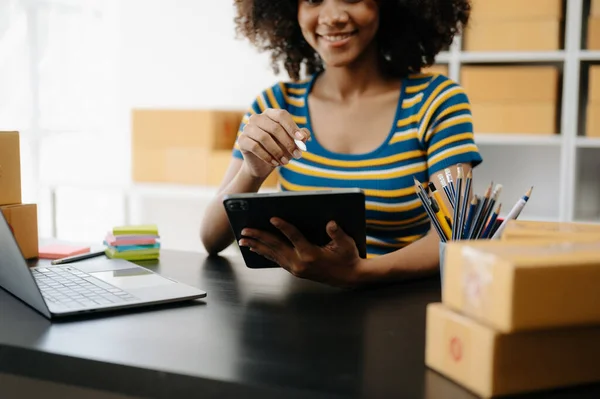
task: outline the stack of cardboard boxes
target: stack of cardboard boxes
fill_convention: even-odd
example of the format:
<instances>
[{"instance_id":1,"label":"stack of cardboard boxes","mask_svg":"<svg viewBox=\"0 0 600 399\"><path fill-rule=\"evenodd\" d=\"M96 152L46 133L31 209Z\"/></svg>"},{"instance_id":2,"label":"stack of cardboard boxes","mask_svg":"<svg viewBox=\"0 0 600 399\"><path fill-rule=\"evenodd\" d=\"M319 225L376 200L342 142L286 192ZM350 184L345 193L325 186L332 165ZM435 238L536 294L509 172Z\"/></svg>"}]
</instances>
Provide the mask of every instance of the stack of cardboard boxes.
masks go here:
<instances>
[{"instance_id":1,"label":"stack of cardboard boxes","mask_svg":"<svg viewBox=\"0 0 600 399\"><path fill-rule=\"evenodd\" d=\"M506 229L501 241L454 242L447 245L444 261L444 276L442 286L442 303L433 303L427 306L426 365L482 397L516 394L564 387L600 381L600 305L600 226L520 222Z\"/></svg>"},{"instance_id":2,"label":"stack of cardboard boxes","mask_svg":"<svg viewBox=\"0 0 600 399\"><path fill-rule=\"evenodd\" d=\"M591 50L600 50L600 0L592 0L591 2L590 15L588 21L587 49Z\"/></svg>"},{"instance_id":3,"label":"stack of cardboard boxes","mask_svg":"<svg viewBox=\"0 0 600 399\"><path fill-rule=\"evenodd\" d=\"M37 258L39 253L38 246L38 235L37 208L36 204L22 204L21 185L20 142L19 132L0 132L0 210L7 221L14 235L24 257L27 259Z\"/></svg>"},{"instance_id":4,"label":"stack of cardboard boxes","mask_svg":"<svg viewBox=\"0 0 600 399\"><path fill-rule=\"evenodd\" d=\"M470 99L475 122L475 128L478 134L492 133L511 134L556 134L558 130L559 86L560 74L556 67L550 66L463 66L461 70L461 85L465 90Z\"/></svg>"},{"instance_id":5,"label":"stack of cardboard boxes","mask_svg":"<svg viewBox=\"0 0 600 399\"><path fill-rule=\"evenodd\" d=\"M590 66L589 80L588 103L587 112L586 135L590 137L600 137L600 65ZM600 37L600 32L597 33Z\"/></svg>"},{"instance_id":6,"label":"stack of cardboard boxes","mask_svg":"<svg viewBox=\"0 0 600 399\"><path fill-rule=\"evenodd\" d=\"M561 35L563 23L563 0L473 0L470 26L464 31L463 48L466 51L554 51L560 49L562 42Z\"/></svg>"},{"instance_id":7,"label":"stack of cardboard boxes","mask_svg":"<svg viewBox=\"0 0 600 399\"><path fill-rule=\"evenodd\" d=\"M133 181L143 183L164 183L206 186L219 186L232 158L232 150L244 115L244 111L208 110L179 110L139 109L132 112L132 169ZM277 180L275 174L265 182L265 186L275 186Z\"/></svg>"}]
</instances>

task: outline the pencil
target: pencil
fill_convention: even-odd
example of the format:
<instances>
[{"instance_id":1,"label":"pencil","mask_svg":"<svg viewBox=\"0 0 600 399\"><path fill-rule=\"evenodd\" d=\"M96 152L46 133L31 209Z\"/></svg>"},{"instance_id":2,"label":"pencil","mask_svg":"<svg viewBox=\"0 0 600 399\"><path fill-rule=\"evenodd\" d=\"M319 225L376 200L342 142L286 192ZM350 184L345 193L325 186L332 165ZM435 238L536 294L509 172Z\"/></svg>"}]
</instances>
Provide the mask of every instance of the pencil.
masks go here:
<instances>
[{"instance_id":1,"label":"pencil","mask_svg":"<svg viewBox=\"0 0 600 399\"><path fill-rule=\"evenodd\" d=\"M421 201L425 210L428 215L431 222L439 236L442 242L447 242L447 239L431 207L428 199L424 193L424 190L420 182L415 178L413 178L415 183L415 190L417 195Z\"/></svg>"},{"instance_id":2,"label":"pencil","mask_svg":"<svg viewBox=\"0 0 600 399\"><path fill-rule=\"evenodd\" d=\"M496 210L491 216L489 221L485 229L481 235L481 238L485 239L489 238L489 236L497 219L497 218L500 213L502 204L499 204Z\"/></svg>"},{"instance_id":3,"label":"pencil","mask_svg":"<svg viewBox=\"0 0 600 399\"><path fill-rule=\"evenodd\" d=\"M524 196L519 199L513 207L502 223L496 231L492 237L492 239L499 239L509 221L518 217L530 198L532 193L533 187L531 187Z\"/></svg>"},{"instance_id":4,"label":"pencil","mask_svg":"<svg viewBox=\"0 0 600 399\"><path fill-rule=\"evenodd\" d=\"M474 195L470 204L467 218L465 222L464 227L462 234L462 238L464 239L468 238L468 234L470 230L472 223L473 218L479 203L479 197L476 195Z\"/></svg>"},{"instance_id":5,"label":"pencil","mask_svg":"<svg viewBox=\"0 0 600 399\"><path fill-rule=\"evenodd\" d=\"M439 173L441 174L438 174L438 178L446 195L451 206L454 208L454 201L452 193L444 178L443 174Z\"/></svg>"},{"instance_id":6,"label":"pencil","mask_svg":"<svg viewBox=\"0 0 600 399\"><path fill-rule=\"evenodd\" d=\"M452 232L452 227L448 221L449 219L443 215L440 207L435 199L436 198L429 198L431 205L433 211L443 232L447 239L451 238Z\"/></svg>"},{"instance_id":7,"label":"pencil","mask_svg":"<svg viewBox=\"0 0 600 399\"><path fill-rule=\"evenodd\" d=\"M476 213L472 221L472 225L469 234L468 239L477 239L476 233L479 231L480 225L484 222L483 218L487 209L490 198L492 194L493 182L488 187L485 194L481 200Z\"/></svg>"},{"instance_id":8,"label":"pencil","mask_svg":"<svg viewBox=\"0 0 600 399\"><path fill-rule=\"evenodd\" d=\"M462 165L459 164L457 168L456 192L455 197L455 205L454 210L452 236L452 240L456 240L459 239L459 232L461 228L462 224L461 215L461 195L463 176L463 170Z\"/></svg>"},{"instance_id":9,"label":"pencil","mask_svg":"<svg viewBox=\"0 0 600 399\"><path fill-rule=\"evenodd\" d=\"M105 255L105 248L100 250L94 251L86 253L58 259L51 261L51 264L54 265L64 264L76 262L82 260L88 259Z\"/></svg>"},{"instance_id":10,"label":"pencil","mask_svg":"<svg viewBox=\"0 0 600 399\"><path fill-rule=\"evenodd\" d=\"M454 202L456 203L456 193L457 193L453 180L451 172L449 168L446 168L445 170L445 174L448 184L449 187L453 197Z\"/></svg>"},{"instance_id":11,"label":"pencil","mask_svg":"<svg viewBox=\"0 0 600 399\"><path fill-rule=\"evenodd\" d=\"M480 238L485 226L493 211L495 205L499 197L502 190L502 184L497 184L492 195L491 199L489 200L487 208L482 217L481 225L480 223L474 237L477 239Z\"/></svg>"},{"instance_id":12,"label":"pencil","mask_svg":"<svg viewBox=\"0 0 600 399\"><path fill-rule=\"evenodd\" d=\"M462 239L465 220L467 216L467 209L470 203L472 179L472 170L469 170L467 177L462 200L461 211L459 216L459 220L458 239Z\"/></svg>"},{"instance_id":13,"label":"pencil","mask_svg":"<svg viewBox=\"0 0 600 399\"><path fill-rule=\"evenodd\" d=\"M451 218L452 215L448 209L440 194L435 186L432 182L429 182L429 189L432 196L437 202L443 214L446 218Z\"/></svg>"}]
</instances>

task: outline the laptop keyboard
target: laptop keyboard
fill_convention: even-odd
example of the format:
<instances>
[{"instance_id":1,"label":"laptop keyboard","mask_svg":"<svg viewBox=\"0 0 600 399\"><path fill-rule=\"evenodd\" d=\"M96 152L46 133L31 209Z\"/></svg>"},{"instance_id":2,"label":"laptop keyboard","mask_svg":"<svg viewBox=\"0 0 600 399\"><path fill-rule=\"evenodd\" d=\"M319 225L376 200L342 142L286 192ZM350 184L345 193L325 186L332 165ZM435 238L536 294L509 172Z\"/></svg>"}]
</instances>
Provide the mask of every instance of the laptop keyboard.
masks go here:
<instances>
[{"instance_id":1,"label":"laptop keyboard","mask_svg":"<svg viewBox=\"0 0 600 399\"><path fill-rule=\"evenodd\" d=\"M122 290L104 282L85 273L67 266L67 267L36 268L31 271L36 281L44 298L48 304L59 304L68 308L94 307L100 305L120 304L137 300L134 296Z\"/></svg>"}]
</instances>

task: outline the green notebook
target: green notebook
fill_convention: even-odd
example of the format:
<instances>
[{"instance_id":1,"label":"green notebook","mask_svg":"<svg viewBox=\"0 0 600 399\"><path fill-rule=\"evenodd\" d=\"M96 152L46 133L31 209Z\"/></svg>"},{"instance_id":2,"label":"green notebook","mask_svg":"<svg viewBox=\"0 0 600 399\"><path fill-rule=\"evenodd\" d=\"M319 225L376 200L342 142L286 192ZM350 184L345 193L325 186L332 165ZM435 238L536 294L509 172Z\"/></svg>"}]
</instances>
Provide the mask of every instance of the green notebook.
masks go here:
<instances>
[{"instance_id":1,"label":"green notebook","mask_svg":"<svg viewBox=\"0 0 600 399\"><path fill-rule=\"evenodd\" d=\"M105 251L106 256L110 258L118 259L131 260L149 260L158 258L160 252L158 248L154 249L142 250L137 250L120 252L116 251L112 248L107 248Z\"/></svg>"},{"instance_id":2,"label":"green notebook","mask_svg":"<svg viewBox=\"0 0 600 399\"><path fill-rule=\"evenodd\" d=\"M156 225L133 225L131 226L118 226L113 228L113 236L128 235L149 235L158 236L158 229Z\"/></svg>"}]
</instances>

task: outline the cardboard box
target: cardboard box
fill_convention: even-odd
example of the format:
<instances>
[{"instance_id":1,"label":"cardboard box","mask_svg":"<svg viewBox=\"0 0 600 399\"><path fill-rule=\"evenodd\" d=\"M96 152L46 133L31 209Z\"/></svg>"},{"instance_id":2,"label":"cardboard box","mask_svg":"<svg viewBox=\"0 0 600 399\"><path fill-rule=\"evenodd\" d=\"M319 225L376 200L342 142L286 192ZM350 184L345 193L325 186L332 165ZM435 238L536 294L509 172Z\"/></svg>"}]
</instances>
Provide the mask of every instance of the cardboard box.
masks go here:
<instances>
[{"instance_id":1,"label":"cardboard box","mask_svg":"<svg viewBox=\"0 0 600 399\"><path fill-rule=\"evenodd\" d=\"M591 0L590 16L600 17L600 0Z\"/></svg>"},{"instance_id":2,"label":"cardboard box","mask_svg":"<svg viewBox=\"0 0 600 399\"><path fill-rule=\"evenodd\" d=\"M520 220L510 220L507 224L501 236L501 240L506 241L515 241L528 240L536 238L550 239L583 240L594 238L600 241L600 224L565 222L548 222Z\"/></svg>"},{"instance_id":3,"label":"cardboard box","mask_svg":"<svg viewBox=\"0 0 600 399\"><path fill-rule=\"evenodd\" d=\"M490 20L473 20L465 31L463 37L463 50L468 51L555 51L561 48L561 31L562 21L554 19Z\"/></svg>"},{"instance_id":4,"label":"cardboard box","mask_svg":"<svg viewBox=\"0 0 600 399\"><path fill-rule=\"evenodd\" d=\"M588 105L586 112L587 112L586 131L586 135L589 137L600 137L600 102Z\"/></svg>"},{"instance_id":5,"label":"cardboard box","mask_svg":"<svg viewBox=\"0 0 600 399\"><path fill-rule=\"evenodd\" d=\"M558 69L552 66L462 66L460 84L465 90L471 102L504 103L512 103L516 102L523 103L556 103L559 95L559 85L560 75Z\"/></svg>"},{"instance_id":6,"label":"cardboard box","mask_svg":"<svg viewBox=\"0 0 600 399\"><path fill-rule=\"evenodd\" d=\"M439 303L432 303L427 306L426 315L426 329L425 360L426 366L442 374L480 396L485 397L523 393L571 386L600 381L600 368L597 363L600 356L600 326L583 328L547 330L514 334L502 334L465 316L450 310Z\"/></svg>"},{"instance_id":7,"label":"cardboard box","mask_svg":"<svg viewBox=\"0 0 600 399\"><path fill-rule=\"evenodd\" d=\"M162 149L141 149L137 151L133 165L133 173L135 182L152 183L167 183L176 184L210 186L214 187L219 186L233 157L232 150L208 150L200 148L191 148L170 146ZM273 173L264 183L263 187L271 187L277 185L277 174Z\"/></svg>"},{"instance_id":8,"label":"cardboard box","mask_svg":"<svg viewBox=\"0 0 600 399\"><path fill-rule=\"evenodd\" d=\"M557 106L553 103L490 103L472 102L471 107L474 120L474 128L477 134L493 133L510 134L555 134L558 132L557 115Z\"/></svg>"},{"instance_id":9,"label":"cardboard box","mask_svg":"<svg viewBox=\"0 0 600 399\"><path fill-rule=\"evenodd\" d=\"M17 204L21 202L21 176L20 153L20 140L18 132L0 132L0 205Z\"/></svg>"},{"instance_id":10,"label":"cardboard box","mask_svg":"<svg viewBox=\"0 0 600 399\"><path fill-rule=\"evenodd\" d=\"M587 49L592 50L600 50L600 16L596 16L598 17L593 17L589 18L588 23Z\"/></svg>"},{"instance_id":11,"label":"cardboard box","mask_svg":"<svg viewBox=\"0 0 600 399\"><path fill-rule=\"evenodd\" d=\"M132 111L132 139L134 152L138 149L173 147L195 147L214 150L231 149L234 143L245 111L197 110L165 110L144 109Z\"/></svg>"},{"instance_id":12,"label":"cardboard box","mask_svg":"<svg viewBox=\"0 0 600 399\"><path fill-rule=\"evenodd\" d=\"M471 18L475 20L522 19L563 19L563 13L562 0L530 0L526 1L518 0L472 0L472 11Z\"/></svg>"},{"instance_id":13,"label":"cardboard box","mask_svg":"<svg viewBox=\"0 0 600 399\"><path fill-rule=\"evenodd\" d=\"M134 182L219 186L231 160L233 148L245 111L193 110L133 110L132 139L132 176ZM276 175L265 181L265 186L272 186L276 184Z\"/></svg>"},{"instance_id":14,"label":"cardboard box","mask_svg":"<svg viewBox=\"0 0 600 399\"><path fill-rule=\"evenodd\" d=\"M591 103L600 103L600 65L592 65L589 70L589 86L588 101Z\"/></svg>"},{"instance_id":15,"label":"cardboard box","mask_svg":"<svg viewBox=\"0 0 600 399\"><path fill-rule=\"evenodd\" d=\"M600 244L600 240L589 242L569 242L562 240L534 241L521 240L517 242L496 241L482 242L477 245L466 243L451 243L446 246L444 262L444 276L442 286L442 298L445 305L501 332L509 332L600 324Z\"/></svg>"},{"instance_id":16,"label":"cardboard box","mask_svg":"<svg viewBox=\"0 0 600 399\"><path fill-rule=\"evenodd\" d=\"M37 258L39 254L38 245L39 245L38 238L37 204L18 204L12 205L0 206L0 210L3 214L9 225L25 259Z\"/></svg>"}]
</instances>

